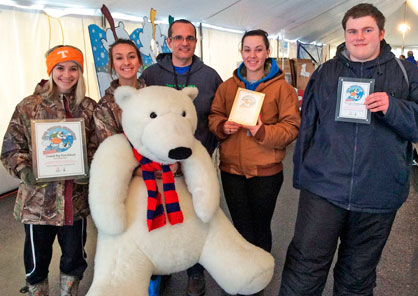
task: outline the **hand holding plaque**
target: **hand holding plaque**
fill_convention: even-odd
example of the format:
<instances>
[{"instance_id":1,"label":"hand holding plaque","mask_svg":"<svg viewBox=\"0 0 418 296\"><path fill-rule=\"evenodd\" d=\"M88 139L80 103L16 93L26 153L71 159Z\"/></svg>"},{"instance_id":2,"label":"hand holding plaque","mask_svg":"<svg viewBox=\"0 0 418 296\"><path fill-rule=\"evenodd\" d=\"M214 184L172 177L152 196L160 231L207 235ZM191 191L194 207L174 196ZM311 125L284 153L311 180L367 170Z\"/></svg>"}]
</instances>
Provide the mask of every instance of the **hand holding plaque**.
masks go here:
<instances>
[{"instance_id":1,"label":"hand holding plaque","mask_svg":"<svg viewBox=\"0 0 418 296\"><path fill-rule=\"evenodd\" d=\"M376 92L371 94L366 98L365 102L366 108L372 112L377 112L381 111L385 115L389 107L389 98L387 93L385 92Z\"/></svg>"},{"instance_id":2,"label":"hand holding plaque","mask_svg":"<svg viewBox=\"0 0 418 296\"><path fill-rule=\"evenodd\" d=\"M232 121L245 126L255 126L257 123L265 95L264 93L257 92L240 88L238 88L235 98L228 120Z\"/></svg>"}]
</instances>

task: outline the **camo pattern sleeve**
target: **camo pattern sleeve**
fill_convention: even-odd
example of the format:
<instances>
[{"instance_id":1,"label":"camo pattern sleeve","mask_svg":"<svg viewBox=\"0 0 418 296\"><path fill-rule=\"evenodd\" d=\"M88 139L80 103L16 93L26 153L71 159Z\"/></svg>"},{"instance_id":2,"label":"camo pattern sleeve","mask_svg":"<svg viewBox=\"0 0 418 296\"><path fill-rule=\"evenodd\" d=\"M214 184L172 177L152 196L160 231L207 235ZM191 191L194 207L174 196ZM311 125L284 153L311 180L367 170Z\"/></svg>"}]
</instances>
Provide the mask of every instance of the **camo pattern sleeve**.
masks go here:
<instances>
[{"instance_id":1,"label":"camo pattern sleeve","mask_svg":"<svg viewBox=\"0 0 418 296\"><path fill-rule=\"evenodd\" d=\"M114 100L113 94L111 95L105 95L99 102L93 114L94 119L97 138L99 143L103 142L109 136L123 132L121 124L121 117L122 111L119 107Z\"/></svg>"},{"instance_id":2,"label":"camo pattern sleeve","mask_svg":"<svg viewBox=\"0 0 418 296\"><path fill-rule=\"evenodd\" d=\"M37 95L34 95L26 98L17 105L11 119L3 140L3 143L1 155L1 160L4 166L11 175L20 178L19 173L24 167L32 168L32 149L30 144L31 142L31 133L30 120L34 117L37 112L36 108L33 106L39 106L42 100L41 96Z\"/></svg>"},{"instance_id":3,"label":"camo pattern sleeve","mask_svg":"<svg viewBox=\"0 0 418 296\"><path fill-rule=\"evenodd\" d=\"M77 117L81 117L84 118L87 145L87 149L88 163L90 164L94 154L99 144L98 138L96 134L96 130L95 123L93 116L93 114L97 106L97 102L91 99L92 98L85 97L83 101L81 102L80 107L77 112Z\"/></svg>"},{"instance_id":4,"label":"camo pattern sleeve","mask_svg":"<svg viewBox=\"0 0 418 296\"><path fill-rule=\"evenodd\" d=\"M121 124L121 119L122 111L116 103L114 99L114 93L115 89L119 86L118 80L114 80L106 91L104 96L100 100L95 110L93 115L96 128L96 133L99 143L103 142L109 136L124 132ZM145 87L145 83L143 79L138 79L138 88L140 89Z\"/></svg>"},{"instance_id":5,"label":"camo pattern sleeve","mask_svg":"<svg viewBox=\"0 0 418 296\"><path fill-rule=\"evenodd\" d=\"M20 178L20 171L26 167L32 169L32 158L31 119L65 119L66 117L62 101L59 97L45 97L39 94L35 94L24 99L17 105L11 119L7 130L4 137L1 155L1 160L4 166L12 176ZM14 215L17 220L26 224L36 224L62 226L64 222L64 181L56 181L32 185L21 182L19 188L14 209ZM74 117L81 117L85 119L86 136L88 151L88 157L90 161L98 144L95 138L95 128L92 115L95 108L96 102L88 98L84 98L80 105L76 106L72 96L70 99L70 109ZM88 185L74 184L73 191L73 211L75 220L85 217L89 214L88 201Z\"/></svg>"}]
</instances>

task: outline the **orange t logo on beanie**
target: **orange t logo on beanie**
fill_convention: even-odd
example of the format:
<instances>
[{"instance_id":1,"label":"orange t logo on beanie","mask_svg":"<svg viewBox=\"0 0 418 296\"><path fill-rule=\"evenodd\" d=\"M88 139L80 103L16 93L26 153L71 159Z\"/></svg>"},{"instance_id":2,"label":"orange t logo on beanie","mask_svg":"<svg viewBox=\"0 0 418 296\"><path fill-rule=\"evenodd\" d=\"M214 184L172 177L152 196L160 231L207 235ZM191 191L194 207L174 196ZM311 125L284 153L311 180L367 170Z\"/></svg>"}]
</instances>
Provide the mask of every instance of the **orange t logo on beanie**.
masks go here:
<instances>
[{"instance_id":1,"label":"orange t logo on beanie","mask_svg":"<svg viewBox=\"0 0 418 296\"><path fill-rule=\"evenodd\" d=\"M77 63L81 68L81 69L83 73L83 65L84 61L83 58L83 54L78 50L72 47L66 46L62 46L64 47L59 47L54 50L47 56L46 60L47 72L49 76L51 72L55 66L59 63L67 61L73 61Z\"/></svg>"}]
</instances>

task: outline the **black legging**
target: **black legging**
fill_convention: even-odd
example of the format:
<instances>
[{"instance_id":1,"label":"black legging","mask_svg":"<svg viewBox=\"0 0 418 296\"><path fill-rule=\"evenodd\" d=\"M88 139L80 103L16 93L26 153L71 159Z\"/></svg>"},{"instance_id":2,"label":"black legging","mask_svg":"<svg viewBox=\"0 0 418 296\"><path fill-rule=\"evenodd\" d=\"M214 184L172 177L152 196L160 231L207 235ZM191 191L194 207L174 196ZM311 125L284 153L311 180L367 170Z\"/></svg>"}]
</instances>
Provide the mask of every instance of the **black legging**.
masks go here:
<instances>
[{"instance_id":1,"label":"black legging","mask_svg":"<svg viewBox=\"0 0 418 296\"><path fill-rule=\"evenodd\" d=\"M73 225L58 226L46 225L40 225L24 224L25 231L24 260L26 275L26 280L29 284L34 285L46 279L48 275L50 262L52 257L53 245L55 239L57 236L62 253L60 260L60 271L68 275L82 278L84 272L87 267L86 256L84 249L86 238L86 218L74 221Z\"/></svg>"},{"instance_id":2,"label":"black legging","mask_svg":"<svg viewBox=\"0 0 418 296\"><path fill-rule=\"evenodd\" d=\"M272 244L271 221L280 189L283 182L283 172L270 176L246 178L245 176L232 174L221 172L221 176L225 197L231 216L234 225L240 233L246 240L255 245L260 247L269 252L271 251Z\"/></svg>"}]
</instances>

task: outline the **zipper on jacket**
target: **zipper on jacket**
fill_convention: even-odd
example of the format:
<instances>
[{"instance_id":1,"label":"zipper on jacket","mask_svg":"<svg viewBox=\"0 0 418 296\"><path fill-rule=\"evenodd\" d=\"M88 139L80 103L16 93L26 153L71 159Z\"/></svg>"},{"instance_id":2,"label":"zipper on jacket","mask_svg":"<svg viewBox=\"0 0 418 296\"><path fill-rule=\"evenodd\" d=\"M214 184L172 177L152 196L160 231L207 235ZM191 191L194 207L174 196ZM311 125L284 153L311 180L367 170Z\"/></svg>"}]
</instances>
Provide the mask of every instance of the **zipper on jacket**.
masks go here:
<instances>
[{"instance_id":1,"label":"zipper on jacket","mask_svg":"<svg viewBox=\"0 0 418 296\"><path fill-rule=\"evenodd\" d=\"M355 123L356 126L354 143L353 154L353 158L351 174L350 188L348 204L348 210L352 209L351 208L351 203L353 190L354 184L354 175L356 159L357 148L358 140L358 136L359 124L357 123ZM363 78L363 69L364 63L361 63L360 74L360 78Z\"/></svg>"},{"instance_id":2,"label":"zipper on jacket","mask_svg":"<svg viewBox=\"0 0 418 296\"><path fill-rule=\"evenodd\" d=\"M239 129L236 134L237 134L238 138L238 143L237 147L242 147L242 141L243 143L242 136L242 131L243 130ZM243 167L243 156L242 149L239 149L239 165L242 169ZM247 133L245 133L244 137L247 137ZM245 177L245 172L243 172L243 173Z\"/></svg>"},{"instance_id":3,"label":"zipper on jacket","mask_svg":"<svg viewBox=\"0 0 418 296\"><path fill-rule=\"evenodd\" d=\"M356 123L356 129L354 143L354 152L352 165L351 176L350 188L348 204L348 210L352 209L351 208L351 202L353 189L354 183L354 176L356 157L357 148L358 136L358 123Z\"/></svg>"}]
</instances>

